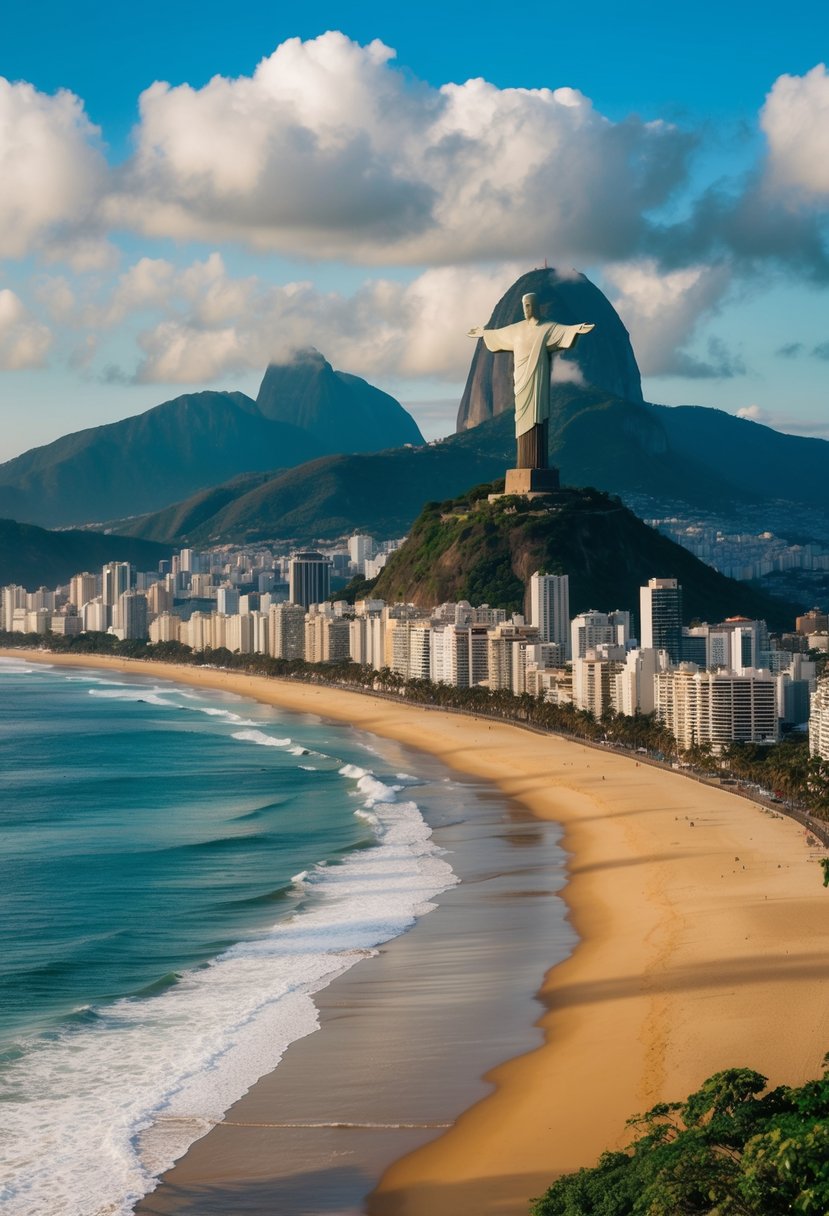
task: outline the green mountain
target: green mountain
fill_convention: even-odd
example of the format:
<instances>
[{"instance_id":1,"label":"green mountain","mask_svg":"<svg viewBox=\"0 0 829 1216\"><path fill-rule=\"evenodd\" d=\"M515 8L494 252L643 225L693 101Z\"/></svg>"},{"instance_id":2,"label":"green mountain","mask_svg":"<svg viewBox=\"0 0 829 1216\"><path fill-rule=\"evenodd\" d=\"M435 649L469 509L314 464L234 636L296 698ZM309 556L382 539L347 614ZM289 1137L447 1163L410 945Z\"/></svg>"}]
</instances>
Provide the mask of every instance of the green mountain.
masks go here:
<instances>
[{"instance_id":1,"label":"green mountain","mask_svg":"<svg viewBox=\"0 0 829 1216\"><path fill-rule=\"evenodd\" d=\"M563 484L593 486L670 513L681 503L690 511L727 513L752 505L764 508L772 497L815 519L827 519L824 486L829 483L829 444L825 440L796 438L713 409L671 408L628 402L600 390L559 384L550 425L551 461L559 467ZM365 530L385 538L406 533L426 500L450 498L479 483L500 476L515 458L512 415L503 413L475 427L428 446L325 458L267 477L242 478L146 518L122 522L118 530L152 539L196 544L259 539L331 539L354 530Z\"/></svg>"},{"instance_id":2,"label":"green mountain","mask_svg":"<svg viewBox=\"0 0 829 1216\"><path fill-rule=\"evenodd\" d=\"M402 547L394 553L373 587L372 594L391 601L411 602L426 607L446 601L466 600L524 612L525 587L535 571L570 575L570 607L573 615L589 609L638 608L640 587L652 577L676 577L682 586L686 622L696 618L714 620L736 615L766 619L772 627L791 628L798 606L786 604L743 583L726 578L663 535L648 527L618 500L597 490L564 489L542 501L502 497L490 505L486 496L502 483L495 483L447 502L427 504Z\"/></svg>"},{"instance_id":3,"label":"green mountain","mask_svg":"<svg viewBox=\"0 0 829 1216\"><path fill-rule=\"evenodd\" d=\"M109 561L128 561L140 570L156 570L160 560L171 557L172 547L144 540L83 530L55 532L10 520L0 519L0 585L18 584L31 591L41 586L54 587L68 582L73 575L87 570L94 572Z\"/></svg>"},{"instance_id":4,"label":"green mountain","mask_svg":"<svg viewBox=\"0 0 829 1216\"><path fill-rule=\"evenodd\" d=\"M297 352L289 363L269 365L255 403L263 417L298 427L316 440L322 453L328 454L378 450L408 444L422 445L424 440L415 421L395 399L358 377L337 370L315 348Z\"/></svg>"},{"instance_id":5,"label":"green mountain","mask_svg":"<svg viewBox=\"0 0 829 1216\"><path fill-rule=\"evenodd\" d=\"M265 480L252 478L216 488L210 495L200 495L163 512L119 524L119 531L160 541L177 541L197 546L223 542L243 542L282 538L300 541L333 539L354 530L368 530L387 538L405 533L427 499L450 497L473 483L499 476L505 465L505 441L500 427L481 427L468 434L419 448L398 448L379 453L335 456L320 459ZM216 504L213 515L207 513Z\"/></svg>"},{"instance_id":6,"label":"green mountain","mask_svg":"<svg viewBox=\"0 0 829 1216\"><path fill-rule=\"evenodd\" d=\"M327 453L369 451L424 441L414 421L395 400L356 377L336 371L316 352L304 352L284 364L268 367L256 402L239 392L203 392L186 394L129 419L71 434L0 465L0 512L25 522L60 527L131 517L160 509L246 473L291 468Z\"/></svg>"}]
</instances>

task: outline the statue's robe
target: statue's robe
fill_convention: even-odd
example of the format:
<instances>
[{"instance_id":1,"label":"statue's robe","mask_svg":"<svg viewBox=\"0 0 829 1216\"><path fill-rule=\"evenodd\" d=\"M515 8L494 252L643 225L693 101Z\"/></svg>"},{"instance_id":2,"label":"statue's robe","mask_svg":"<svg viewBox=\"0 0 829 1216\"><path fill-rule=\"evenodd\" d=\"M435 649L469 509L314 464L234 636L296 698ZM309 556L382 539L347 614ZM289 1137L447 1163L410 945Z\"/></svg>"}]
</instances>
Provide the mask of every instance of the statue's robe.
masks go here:
<instances>
[{"instance_id":1,"label":"statue's robe","mask_svg":"<svg viewBox=\"0 0 829 1216\"><path fill-rule=\"evenodd\" d=\"M514 355L515 425L518 445L518 467L547 467L547 435L550 410L550 390L551 356L554 351L573 348L579 336L579 325L566 325L529 319L496 329L484 329L482 336L487 347L491 352L512 351Z\"/></svg>"}]
</instances>

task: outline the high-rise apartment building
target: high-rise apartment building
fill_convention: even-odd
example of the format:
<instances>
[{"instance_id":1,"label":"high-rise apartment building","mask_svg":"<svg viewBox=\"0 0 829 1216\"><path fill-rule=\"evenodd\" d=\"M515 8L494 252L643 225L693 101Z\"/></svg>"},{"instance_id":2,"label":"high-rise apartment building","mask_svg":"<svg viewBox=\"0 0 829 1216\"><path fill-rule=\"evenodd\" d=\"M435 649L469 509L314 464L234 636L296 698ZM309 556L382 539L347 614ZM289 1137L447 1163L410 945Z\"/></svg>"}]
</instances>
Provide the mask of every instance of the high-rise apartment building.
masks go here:
<instances>
[{"instance_id":1,"label":"high-rise apartment building","mask_svg":"<svg viewBox=\"0 0 829 1216\"><path fill-rule=\"evenodd\" d=\"M693 664L684 664L679 668L657 672L655 679L657 716L663 721L683 748L710 743L716 750L732 741L765 742L777 740L779 730L776 681L770 673L737 674L724 671L698 671Z\"/></svg>"},{"instance_id":2,"label":"high-rise apartment building","mask_svg":"<svg viewBox=\"0 0 829 1216\"><path fill-rule=\"evenodd\" d=\"M13 631L14 614L16 609L26 609L27 597L26 589L22 586L10 584L2 587L2 599L0 599L0 626L9 632Z\"/></svg>"},{"instance_id":3,"label":"high-rise apartment building","mask_svg":"<svg viewBox=\"0 0 829 1216\"><path fill-rule=\"evenodd\" d=\"M225 585L217 587L216 604L216 609L219 613L231 615L238 613L240 609L240 593L238 588Z\"/></svg>"},{"instance_id":4,"label":"high-rise apartment building","mask_svg":"<svg viewBox=\"0 0 829 1216\"><path fill-rule=\"evenodd\" d=\"M148 638L148 608L146 596L141 592L127 590L119 597L118 606L118 627L120 636L124 639L134 639L139 640Z\"/></svg>"},{"instance_id":5,"label":"high-rise apartment building","mask_svg":"<svg viewBox=\"0 0 829 1216\"><path fill-rule=\"evenodd\" d=\"M646 587L640 587L640 644L643 649L665 650L673 662L677 663L681 660L682 638L682 589L675 578L651 578Z\"/></svg>"},{"instance_id":6,"label":"high-rise apartment building","mask_svg":"<svg viewBox=\"0 0 829 1216\"><path fill-rule=\"evenodd\" d=\"M572 659L584 658L588 651L604 645L626 646L630 637L630 612L620 610L607 613L590 610L575 617L570 624L570 652Z\"/></svg>"},{"instance_id":7,"label":"high-rise apartment building","mask_svg":"<svg viewBox=\"0 0 829 1216\"><path fill-rule=\"evenodd\" d=\"M376 550L376 543L373 537L365 534L355 534L348 540L348 551L350 560L361 574L364 572L365 562L374 557Z\"/></svg>"},{"instance_id":8,"label":"high-rise apartment building","mask_svg":"<svg viewBox=\"0 0 829 1216\"><path fill-rule=\"evenodd\" d=\"M90 572L83 572L73 576L70 581L69 600L79 611L87 601L95 598L97 591L97 576Z\"/></svg>"},{"instance_id":9,"label":"high-rise apartment building","mask_svg":"<svg viewBox=\"0 0 829 1216\"><path fill-rule=\"evenodd\" d=\"M305 551L292 554L289 565L289 598L291 603L298 604L307 609L313 604L321 604L329 598L331 561L316 551Z\"/></svg>"},{"instance_id":10,"label":"high-rise apartment building","mask_svg":"<svg viewBox=\"0 0 829 1216\"><path fill-rule=\"evenodd\" d=\"M286 602L270 605L268 618L269 640L268 653L273 657L289 660L301 659L304 655L305 635L305 608L295 603Z\"/></svg>"},{"instance_id":11,"label":"high-rise apartment building","mask_svg":"<svg viewBox=\"0 0 829 1216\"><path fill-rule=\"evenodd\" d=\"M109 623L116 628L120 627L118 607L121 596L130 589L131 581L131 568L128 562L110 562L103 566L102 573L102 603L108 608L110 619Z\"/></svg>"},{"instance_id":12,"label":"high-rise apartment building","mask_svg":"<svg viewBox=\"0 0 829 1216\"><path fill-rule=\"evenodd\" d=\"M811 697L811 709L809 721L809 730L810 750L813 755L829 761L829 676L819 681L815 691Z\"/></svg>"},{"instance_id":13,"label":"high-rise apartment building","mask_svg":"<svg viewBox=\"0 0 829 1216\"><path fill-rule=\"evenodd\" d=\"M569 576L536 572L530 579L530 623L538 629L541 641L564 644L566 659L571 657L570 611L569 594Z\"/></svg>"}]
</instances>

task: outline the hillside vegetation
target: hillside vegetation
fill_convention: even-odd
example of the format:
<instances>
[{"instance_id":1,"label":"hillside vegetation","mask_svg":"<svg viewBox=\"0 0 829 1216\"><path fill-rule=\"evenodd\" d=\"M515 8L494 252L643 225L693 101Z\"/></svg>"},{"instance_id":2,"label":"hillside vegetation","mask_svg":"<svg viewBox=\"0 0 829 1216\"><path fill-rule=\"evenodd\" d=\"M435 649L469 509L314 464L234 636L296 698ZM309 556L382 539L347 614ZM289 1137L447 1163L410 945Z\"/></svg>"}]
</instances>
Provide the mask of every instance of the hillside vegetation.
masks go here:
<instances>
[{"instance_id":1,"label":"hillside vegetation","mask_svg":"<svg viewBox=\"0 0 829 1216\"><path fill-rule=\"evenodd\" d=\"M560 1178L532 1207L533 1216L782 1216L788 1213L823 1216L829 1211L829 1075L798 1087L781 1086L765 1094L766 1078L750 1069L734 1068L713 1075L683 1102L665 1103L630 1121L637 1133L625 1151L604 1153L597 1166Z\"/></svg>"},{"instance_id":2,"label":"hillside vegetation","mask_svg":"<svg viewBox=\"0 0 829 1216\"><path fill-rule=\"evenodd\" d=\"M567 490L533 501L503 496L490 505L486 496L501 484L481 486L458 499L427 504L403 546L393 555L374 586L373 594L390 601L408 601L424 606L463 599L515 611L524 610L524 589L535 571L570 575L570 610L574 614L590 609L639 608L639 588L651 577L676 577L683 587L685 618L715 620L736 614L765 619L775 628L791 627L794 607L724 576L642 522L617 499L595 489Z\"/></svg>"}]
</instances>

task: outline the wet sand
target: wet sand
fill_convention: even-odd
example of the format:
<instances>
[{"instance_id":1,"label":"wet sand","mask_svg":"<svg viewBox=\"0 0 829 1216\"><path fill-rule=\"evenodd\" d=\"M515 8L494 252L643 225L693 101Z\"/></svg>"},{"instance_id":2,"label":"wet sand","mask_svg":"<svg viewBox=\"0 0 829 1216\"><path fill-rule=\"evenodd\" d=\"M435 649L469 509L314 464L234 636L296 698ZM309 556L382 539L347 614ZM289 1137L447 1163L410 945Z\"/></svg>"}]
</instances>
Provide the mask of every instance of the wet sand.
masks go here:
<instances>
[{"instance_id":1,"label":"wet sand","mask_svg":"<svg viewBox=\"0 0 829 1216\"><path fill-rule=\"evenodd\" d=\"M810 847L802 827L729 793L623 757L504 724L379 700L347 692L210 670L81 658L74 665L107 667L225 690L344 722L426 752L458 772L492 784L542 822L561 824L571 861L564 895L579 943L571 957L549 969L541 987L543 1041L536 1047L519 1035L507 1054L490 1056L486 1080L496 1087L446 1129L412 1129L412 1140L433 1136L427 1144L403 1145L394 1130L395 1160L367 1202L373 1216L447 1216L465 1212L518 1215L557 1173L594 1162L602 1150L625 1141L625 1119L655 1102L681 1098L717 1068L741 1065L757 1068L775 1083L798 1083L816 1074L829 1039L829 900L817 862L824 850ZM246 1130L245 1165L222 1175L223 1212L302 1212L302 1208L276 1202L268 1187L273 1129ZM405 969L406 946L431 922L437 942L443 907L350 975L362 977L340 1021L371 1046L373 1016L391 992L380 965L398 955L407 974L420 976L420 962ZM408 1062L426 1097L453 1088L429 1056ZM314 1067L310 1049L326 1032L307 1040L306 1089L332 1083L325 1065ZM232 1131L216 1127L164 1180L172 1189L195 1153ZM532 944L541 971L555 963L560 940ZM390 999L402 1019L421 991L417 984L407 997L404 985ZM519 993L511 1005L528 1027L539 1007ZM259 1101L258 1092L277 1080L299 1045L242 1102ZM261 1110L278 1123L281 1100L263 1092ZM186 1187L167 1211L210 1211L188 1202ZM475 982L494 989L500 975L486 963ZM346 1212L335 1185L320 1212ZM463 1014L469 1040L476 1040L475 1020ZM454 967L465 953L457 945L447 956ZM331 1156L328 1169L349 1168Z\"/></svg>"}]
</instances>

